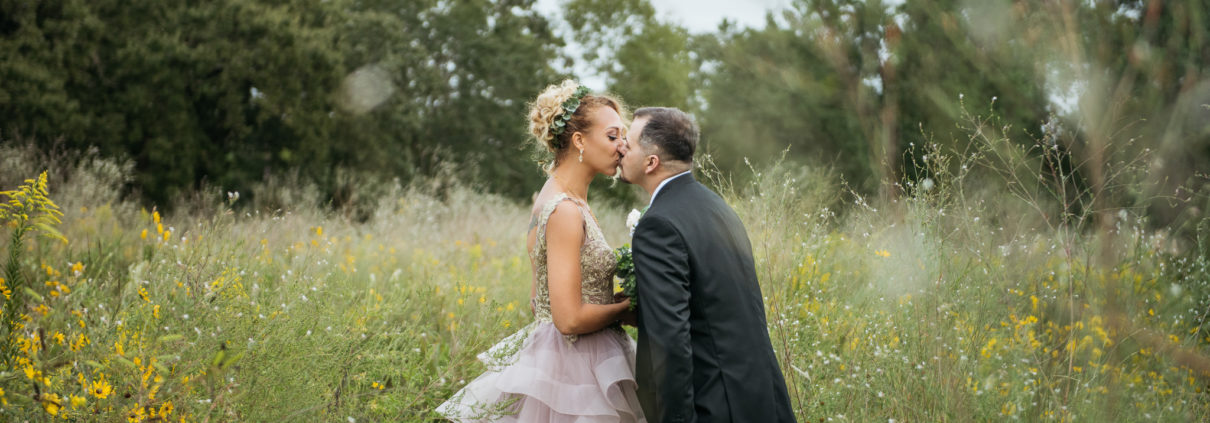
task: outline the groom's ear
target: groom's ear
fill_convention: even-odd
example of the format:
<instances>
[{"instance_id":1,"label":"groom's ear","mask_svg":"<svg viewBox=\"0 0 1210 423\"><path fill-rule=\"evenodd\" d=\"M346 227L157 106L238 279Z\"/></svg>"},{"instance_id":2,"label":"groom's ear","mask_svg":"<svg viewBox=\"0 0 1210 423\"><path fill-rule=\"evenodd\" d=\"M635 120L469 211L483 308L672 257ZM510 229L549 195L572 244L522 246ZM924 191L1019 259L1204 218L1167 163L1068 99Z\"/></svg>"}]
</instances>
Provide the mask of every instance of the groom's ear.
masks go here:
<instances>
[{"instance_id":1,"label":"groom's ear","mask_svg":"<svg viewBox=\"0 0 1210 423\"><path fill-rule=\"evenodd\" d=\"M645 158L646 162L644 166L644 170L646 174L651 174L655 172L659 168L660 164L660 159L658 155L649 155Z\"/></svg>"}]
</instances>

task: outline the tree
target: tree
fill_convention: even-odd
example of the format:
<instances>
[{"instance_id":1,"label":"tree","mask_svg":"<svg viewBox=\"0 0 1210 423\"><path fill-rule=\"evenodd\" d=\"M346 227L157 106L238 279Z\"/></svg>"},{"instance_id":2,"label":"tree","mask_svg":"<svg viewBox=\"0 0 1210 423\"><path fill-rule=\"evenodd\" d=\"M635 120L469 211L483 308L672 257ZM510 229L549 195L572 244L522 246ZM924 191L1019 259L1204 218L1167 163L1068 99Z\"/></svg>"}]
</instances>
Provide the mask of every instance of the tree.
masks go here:
<instances>
[{"instance_id":1,"label":"tree","mask_svg":"<svg viewBox=\"0 0 1210 423\"><path fill-rule=\"evenodd\" d=\"M771 16L765 29L724 34L716 72L711 75L705 93L707 106L704 118L712 147L727 153L769 157L789 144L792 158L829 162L864 191L895 195L889 184L904 176L913 179L929 176L911 160L912 146L936 142L946 152L964 149L956 125L960 119L959 96L985 105L995 98L995 111L1023 132L1013 135L1021 142L1033 142L1024 131L1042 126L1046 103L1035 62L1006 38L979 37L964 16L977 16L984 12L954 1L905 3L892 8L878 1L830 0L802 0L781 15L780 21Z\"/></svg>"},{"instance_id":2,"label":"tree","mask_svg":"<svg viewBox=\"0 0 1210 423\"><path fill-rule=\"evenodd\" d=\"M762 30L749 29L738 32L721 34L721 48L710 59L717 63L704 89L705 109L702 118L704 148L712 152L721 166L733 170L746 159L761 163L779 156L780 151L791 145L790 158L802 161L814 156L832 162L846 175L865 175L868 151L861 142L860 123L846 103L845 88L838 75L827 63L815 39L801 29L770 26Z\"/></svg>"},{"instance_id":3,"label":"tree","mask_svg":"<svg viewBox=\"0 0 1210 423\"><path fill-rule=\"evenodd\" d=\"M298 170L308 181L317 182L333 203L345 203L353 183L345 169L379 178L397 176L406 181L450 167L474 171L459 174L466 182L525 198L541 175L523 151L526 103L543 87L561 77L551 68L561 41L551 33L546 20L532 12L533 0L381 1L270 0L185 3L96 1L34 2L0 0L0 50L6 59L0 66L0 112L8 118L3 129L48 145L61 137L70 149L99 148L103 154L131 157L136 161L136 184L151 202L167 206L182 193L207 183L243 192L268 175Z\"/></svg>"},{"instance_id":4,"label":"tree","mask_svg":"<svg viewBox=\"0 0 1210 423\"><path fill-rule=\"evenodd\" d=\"M572 0L565 4L565 18L572 28L574 38L584 49L582 59L594 68L603 70L608 82L609 91L619 95L632 107L658 106L675 107L693 113L694 81L692 77L698 65L694 52L690 50L691 36L685 28L657 19L653 8L648 0L626 0L621 2L597 0Z\"/></svg>"},{"instance_id":5,"label":"tree","mask_svg":"<svg viewBox=\"0 0 1210 423\"><path fill-rule=\"evenodd\" d=\"M1145 206L1155 226L1172 228L1190 237L1203 218L1195 210L1206 205L1190 200L1210 196L1210 182L1203 173L1210 165L1210 41L1210 3L1204 0L1158 1L1124 1L1086 2L1062 2L1038 5L1053 30L1052 38L1067 42L1048 44L1052 62L1066 84L1083 89L1076 92L1079 107L1063 117L1063 123L1073 131L1068 143L1098 197L1101 226L1112 226L1111 208ZM1145 154L1149 159L1139 174L1115 183L1136 186L1136 190L1109 190L1122 163L1132 163Z\"/></svg>"},{"instance_id":6,"label":"tree","mask_svg":"<svg viewBox=\"0 0 1210 423\"><path fill-rule=\"evenodd\" d=\"M194 5L145 1L98 1L90 2L4 2L6 32L1 47L12 60L1 71L16 88L0 102L0 111L11 117L8 130L32 135L42 144L61 136L69 148L99 147L103 154L128 156L136 160L136 182L152 201L166 205L183 191L206 179L223 186L239 185L260 177L264 168L325 161L328 152L323 141L331 129L329 94L342 72L340 57L332 48L330 35L314 23L300 20L294 12L299 7L321 7L321 1L276 5L265 2L223 1ZM45 103L66 105L62 108L38 106Z\"/></svg>"}]
</instances>

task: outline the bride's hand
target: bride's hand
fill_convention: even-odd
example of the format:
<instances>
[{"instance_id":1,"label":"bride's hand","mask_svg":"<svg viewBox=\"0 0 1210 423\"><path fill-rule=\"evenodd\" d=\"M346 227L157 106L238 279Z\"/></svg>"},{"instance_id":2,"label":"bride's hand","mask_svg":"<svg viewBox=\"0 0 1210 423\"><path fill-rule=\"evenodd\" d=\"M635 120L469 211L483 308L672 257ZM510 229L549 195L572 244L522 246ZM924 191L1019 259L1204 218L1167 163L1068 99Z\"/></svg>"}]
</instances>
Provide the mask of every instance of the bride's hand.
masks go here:
<instances>
[{"instance_id":1,"label":"bride's hand","mask_svg":"<svg viewBox=\"0 0 1210 423\"><path fill-rule=\"evenodd\" d=\"M618 322L624 325L635 327L637 327L637 313L634 311L629 309L629 298L623 303L627 306L618 314Z\"/></svg>"},{"instance_id":2,"label":"bride's hand","mask_svg":"<svg viewBox=\"0 0 1210 423\"><path fill-rule=\"evenodd\" d=\"M624 294L624 293L621 292L617 292L613 294L613 301L616 305L616 303L620 303L624 301L629 301L629 297Z\"/></svg>"},{"instance_id":3,"label":"bride's hand","mask_svg":"<svg viewBox=\"0 0 1210 423\"><path fill-rule=\"evenodd\" d=\"M637 314L632 310L630 308L631 299L627 296L620 292L614 294L614 304L622 307L617 317L618 322L624 325L633 326L637 327Z\"/></svg>"}]
</instances>

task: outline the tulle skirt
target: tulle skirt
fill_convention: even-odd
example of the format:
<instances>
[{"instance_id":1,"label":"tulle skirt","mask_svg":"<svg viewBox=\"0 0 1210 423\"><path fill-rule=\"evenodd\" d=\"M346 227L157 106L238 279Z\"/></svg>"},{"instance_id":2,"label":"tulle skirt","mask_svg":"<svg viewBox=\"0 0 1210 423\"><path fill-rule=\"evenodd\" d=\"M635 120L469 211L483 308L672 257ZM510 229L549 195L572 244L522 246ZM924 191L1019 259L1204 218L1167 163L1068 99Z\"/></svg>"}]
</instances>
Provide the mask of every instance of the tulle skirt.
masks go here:
<instances>
[{"instance_id":1,"label":"tulle skirt","mask_svg":"<svg viewBox=\"0 0 1210 423\"><path fill-rule=\"evenodd\" d=\"M471 382L435 411L456 422L645 422L635 391L634 366L634 341L620 330L608 329L581 336L573 343L568 343L551 322L535 321L477 357L489 367L486 372Z\"/></svg>"}]
</instances>

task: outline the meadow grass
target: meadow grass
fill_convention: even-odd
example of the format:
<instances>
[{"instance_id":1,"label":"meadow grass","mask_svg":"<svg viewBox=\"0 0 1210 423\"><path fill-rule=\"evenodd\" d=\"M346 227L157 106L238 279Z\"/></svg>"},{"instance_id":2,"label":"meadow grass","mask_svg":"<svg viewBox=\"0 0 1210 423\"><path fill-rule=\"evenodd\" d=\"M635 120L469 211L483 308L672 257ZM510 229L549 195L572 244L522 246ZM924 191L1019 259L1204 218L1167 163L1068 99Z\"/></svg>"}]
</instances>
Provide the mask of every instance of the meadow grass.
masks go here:
<instances>
[{"instance_id":1,"label":"meadow grass","mask_svg":"<svg viewBox=\"0 0 1210 423\"><path fill-rule=\"evenodd\" d=\"M357 216L319 207L312 191L297 185L270 186L252 205L215 190L181 202L171 216L139 207L120 196L130 165L101 159L49 160L28 149L1 147L0 189L11 189L49 167L49 196L63 213L58 229L67 242L30 232L18 252L7 242L2 257L15 256L20 277L7 279L14 329L5 333L10 352L0 376L0 419L11 421L87 420L91 421L437 421L434 408L485 369L474 356L532 320L527 302L532 277L524 246L529 207L443 179L418 184L377 183ZM752 240L772 338L800 421L1203 421L1210 418L1205 389L1210 381L1206 250L1148 228L1142 217L1125 208L1110 231L1094 231L1079 217L1047 218L1063 201L1026 200L1009 184L944 169L994 164L996 158L1035 159L998 153L996 139L981 139L985 149L948 165L938 162L931 186L899 186L903 196L885 201L861 198L826 168L782 164L752 171L751 182L737 183L703 165L699 177L722 192L744 220ZM596 203L595 211L612 245L626 244L625 208Z\"/></svg>"}]
</instances>

